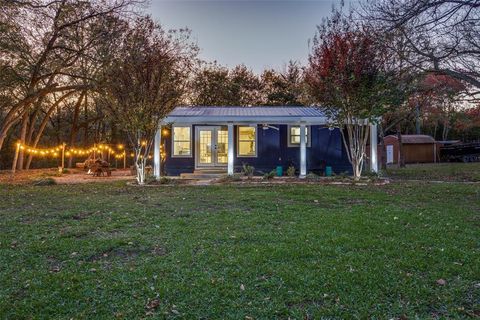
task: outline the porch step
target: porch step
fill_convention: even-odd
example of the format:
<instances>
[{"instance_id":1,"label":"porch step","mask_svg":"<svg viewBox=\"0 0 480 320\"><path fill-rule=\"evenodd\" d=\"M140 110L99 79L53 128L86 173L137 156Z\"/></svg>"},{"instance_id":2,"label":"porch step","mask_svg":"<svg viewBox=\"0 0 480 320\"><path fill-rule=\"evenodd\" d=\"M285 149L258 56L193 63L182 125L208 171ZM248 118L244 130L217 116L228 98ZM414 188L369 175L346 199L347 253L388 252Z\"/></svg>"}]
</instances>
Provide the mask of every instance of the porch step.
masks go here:
<instances>
[{"instance_id":1,"label":"porch step","mask_svg":"<svg viewBox=\"0 0 480 320\"><path fill-rule=\"evenodd\" d=\"M196 169L194 170L194 174L225 174L227 173L227 169L219 168L209 168L205 169Z\"/></svg>"},{"instance_id":2,"label":"porch step","mask_svg":"<svg viewBox=\"0 0 480 320\"><path fill-rule=\"evenodd\" d=\"M202 179L212 179L219 178L228 173L226 172L228 171L221 169L202 169L200 170L196 170L195 169L193 173L181 173L180 176L183 179L195 179L199 180Z\"/></svg>"}]
</instances>

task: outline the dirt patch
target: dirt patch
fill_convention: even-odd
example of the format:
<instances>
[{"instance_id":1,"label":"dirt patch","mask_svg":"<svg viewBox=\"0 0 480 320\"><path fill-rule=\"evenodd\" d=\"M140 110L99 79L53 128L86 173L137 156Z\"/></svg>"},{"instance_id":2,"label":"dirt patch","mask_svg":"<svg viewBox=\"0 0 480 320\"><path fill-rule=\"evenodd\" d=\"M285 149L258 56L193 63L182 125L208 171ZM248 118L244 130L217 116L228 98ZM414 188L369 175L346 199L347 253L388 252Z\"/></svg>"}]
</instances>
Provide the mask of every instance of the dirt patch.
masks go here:
<instances>
[{"instance_id":1,"label":"dirt patch","mask_svg":"<svg viewBox=\"0 0 480 320\"><path fill-rule=\"evenodd\" d=\"M68 173L59 173L57 168L47 168L45 169L34 169L18 171L13 175L11 174L11 170L4 170L0 171L0 184L11 184L15 185L20 184L30 184L36 181L47 178L51 178L58 184L75 184L99 182L122 181L126 181L133 180L135 177L131 175L130 170L126 169L120 169L112 171L112 175L109 177L93 177L92 175L88 175L84 170L78 169L68 169Z\"/></svg>"}]
</instances>

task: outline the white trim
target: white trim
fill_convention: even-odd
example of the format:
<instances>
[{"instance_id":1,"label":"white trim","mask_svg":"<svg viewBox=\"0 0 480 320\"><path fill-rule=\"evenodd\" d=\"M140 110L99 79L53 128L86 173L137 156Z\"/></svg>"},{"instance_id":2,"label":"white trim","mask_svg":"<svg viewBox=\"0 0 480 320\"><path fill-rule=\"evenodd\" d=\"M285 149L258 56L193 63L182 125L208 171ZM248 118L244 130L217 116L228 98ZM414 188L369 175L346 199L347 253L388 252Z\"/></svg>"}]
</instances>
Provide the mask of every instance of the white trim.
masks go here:
<instances>
[{"instance_id":1,"label":"white trim","mask_svg":"<svg viewBox=\"0 0 480 320\"><path fill-rule=\"evenodd\" d=\"M171 130L171 158L192 158L193 154L192 143L192 125L188 124L173 124ZM176 128L177 127L189 127L190 129L190 154L188 155L175 155L174 150L175 143L174 132L174 128Z\"/></svg>"},{"instance_id":2,"label":"white trim","mask_svg":"<svg viewBox=\"0 0 480 320\"><path fill-rule=\"evenodd\" d=\"M296 127L300 128L300 125L287 125L287 147L292 148L300 147L300 143L296 144L291 143L291 129L292 127ZM307 143L306 147L311 147L311 137L312 133L311 126L309 125L306 126L307 130Z\"/></svg>"},{"instance_id":3,"label":"white trim","mask_svg":"<svg viewBox=\"0 0 480 320\"><path fill-rule=\"evenodd\" d=\"M234 173L234 127L233 123L230 123L226 126L228 126L228 141L227 166L227 174L229 175L233 175Z\"/></svg>"},{"instance_id":4,"label":"white trim","mask_svg":"<svg viewBox=\"0 0 480 320\"><path fill-rule=\"evenodd\" d=\"M160 126L159 126L156 132L154 142L154 176L155 176L157 180L159 180L161 176L161 156L160 152L161 138L162 127Z\"/></svg>"},{"instance_id":5,"label":"white trim","mask_svg":"<svg viewBox=\"0 0 480 320\"><path fill-rule=\"evenodd\" d=\"M237 158L257 158L258 156L258 124L254 124L256 125L237 125L237 140L236 138L237 144ZM255 155L240 155L239 149L240 143L240 136L239 131L240 127L254 127L255 129Z\"/></svg>"},{"instance_id":6,"label":"white trim","mask_svg":"<svg viewBox=\"0 0 480 320\"><path fill-rule=\"evenodd\" d=\"M378 124L374 123L370 125L370 168L372 172L377 173L378 173L378 169L377 148L377 142L378 144L377 137L377 125Z\"/></svg>"},{"instance_id":7,"label":"white trim","mask_svg":"<svg viewBox=\"0 0 480 320\"><path fill-rule=\"evenodd\" d=\"M200 146L200 130L208 130L212 132L212 145L217 143L217 131L226 125L219 125L213 126L207 125L205 126L195 126L195 169L219 168L223 169L227 168L228 164L228 148L227 151L227 163L223 163L219 164L218 161L217 151L212 147L212 164L199 164Z\"/></svg>"},{"instance_id":8,"label":"white trim","mask_svg":"<svg viewBox=\"0 0 480 320\"><path fill-rule=\"evenodd\" d=\"M307 170L306 159L306 131L306 125L301 123L300 128L300 178L302 178L306 177Z\"/></svg>"}]
</instances>

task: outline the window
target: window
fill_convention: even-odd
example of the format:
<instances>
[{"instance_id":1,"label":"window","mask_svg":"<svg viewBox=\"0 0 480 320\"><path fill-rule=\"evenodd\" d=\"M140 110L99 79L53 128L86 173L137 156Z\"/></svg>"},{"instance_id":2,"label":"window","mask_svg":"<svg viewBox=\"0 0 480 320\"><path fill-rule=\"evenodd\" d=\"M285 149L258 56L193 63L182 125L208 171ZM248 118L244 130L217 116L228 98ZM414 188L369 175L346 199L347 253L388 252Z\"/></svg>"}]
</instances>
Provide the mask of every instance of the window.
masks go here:
<instances>
[{"instance_id":1,"label":"window","mask_svg":"<svg viewBox=\"0 0 480 320\"><path fill-rule=\"evenodd\" d=\"M244 126L238 126L238 157L256 157L256 127Z\"/></svg>"},{"instance_id":2,"label":"window","mask_svg":"<svg viewBox=\"0 0 480 320\"><path fill-rule=\"evenodd\" d=\"M172 143L173 149L172 155L175 157L191 157L192 154L191 149L191 127L187 126L174 126L172 132L173 130L173 139Z\"/></svg>"},{"instance_id":3,"label":"window","mask_svg":"<svg viewBox=\"0 0 480 320\"><path fill-rule=\"evenodd\" d=\"M289 126L288 137L288 146L291 147L299 147L300 145L300 126ZM306 125L306 143L307 147L311 147L310 127Z\"/></svg>"}]
</instances>

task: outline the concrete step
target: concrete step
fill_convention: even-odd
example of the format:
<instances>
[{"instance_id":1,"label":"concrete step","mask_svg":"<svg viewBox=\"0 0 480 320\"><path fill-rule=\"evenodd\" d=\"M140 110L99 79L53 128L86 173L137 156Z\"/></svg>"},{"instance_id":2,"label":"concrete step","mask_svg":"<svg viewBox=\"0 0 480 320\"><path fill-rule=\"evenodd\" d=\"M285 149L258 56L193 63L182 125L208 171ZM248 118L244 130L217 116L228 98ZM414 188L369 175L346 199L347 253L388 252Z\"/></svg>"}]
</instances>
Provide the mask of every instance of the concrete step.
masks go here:
<instances>
[{"instance_id":1,"label":"concrete step","mask_svg":"<svg viewBox=\"0 0 480 320\"><path fill-rule=\"evenodd\" d=\"M194 174L225 174L227 173L227 169L219 168L207 168L203 169L196 169L194 170Z\"/></svg>"},{"instance_id":2,"label":"concrete step","mask_svg":"<svg viewBox=\"0 0 480 320\"><path fill-rule=\"evenodd\" d=\"M212 179L219 178L227 174L227 170L226 169L218 168L209 168L205 169L197 169L192 173L183 173L179 176L183 179L198 179L196 180L205 179Z\"/></svg>"}]
</instances>

